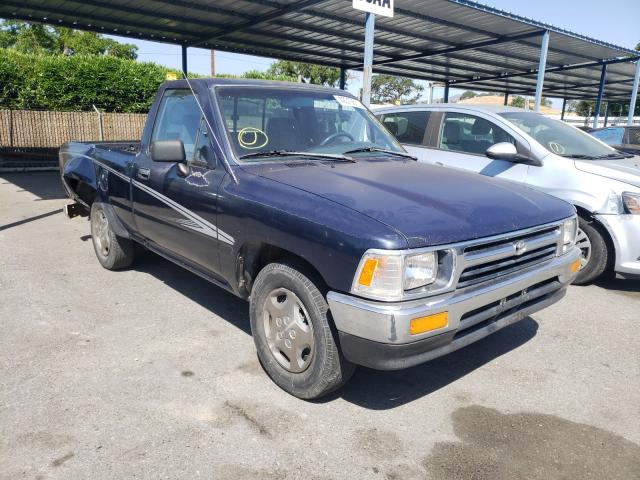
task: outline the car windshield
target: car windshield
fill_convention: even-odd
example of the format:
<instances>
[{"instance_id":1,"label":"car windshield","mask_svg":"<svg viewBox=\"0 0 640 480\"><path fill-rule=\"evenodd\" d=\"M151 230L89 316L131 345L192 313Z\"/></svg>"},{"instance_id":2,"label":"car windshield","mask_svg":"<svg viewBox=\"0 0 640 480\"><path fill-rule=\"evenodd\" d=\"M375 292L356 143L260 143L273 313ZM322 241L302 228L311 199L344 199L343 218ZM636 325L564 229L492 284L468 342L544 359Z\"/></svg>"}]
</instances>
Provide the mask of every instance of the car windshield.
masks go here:
<instances>
[{"instance_id":1,"label":"car windshield","mask_svg":"<svg viewBox=\"0 0 640 480\"><path fill-rule=\"evenodd\" d=\"M550 152L561 156L585 159L598 159L620 155L614 149L603 144L588 134L570 126L562 121L548 118L542 115L531 112L507 112L499 114L515 126L536 140Z\"/></svg>"},{"instance_id":2,"label":"car windshield","mask_svg":"<svg viewBox=\"0 0 640 480\"><path fill-rule=\"evenodd\" d=\"M401 153L405 152L401 146L360 102L352 97L335 93L288 87L234 87L215 87L215 92L221 109L227 136L237 158L250 161L279 158L292 160L292 151L304 157L312 157L315 153L319 159L336 160L352 160L345 153L352 155L361 151L374 151L380 149Z\"/></svg>"}]
</instances>

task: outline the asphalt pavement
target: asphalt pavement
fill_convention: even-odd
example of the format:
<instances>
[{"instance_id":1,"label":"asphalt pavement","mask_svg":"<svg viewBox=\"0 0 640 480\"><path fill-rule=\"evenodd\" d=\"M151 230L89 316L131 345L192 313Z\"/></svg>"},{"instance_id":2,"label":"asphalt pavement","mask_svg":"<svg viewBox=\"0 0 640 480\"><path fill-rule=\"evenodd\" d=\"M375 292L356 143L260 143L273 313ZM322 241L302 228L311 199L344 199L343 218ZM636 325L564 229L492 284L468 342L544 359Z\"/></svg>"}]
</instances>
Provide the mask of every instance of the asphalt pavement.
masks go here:
<instances>
[{"instance_id":1,"label":"asphalt pavement","mask_svg":"<svg viewBox=\"0 0 640 480\"><path fill-rule=\"evenodd\" d=\"M469 347L426 364L400 372L381 372L360 368L346 388L318 402L304 402L284 393L268 379L257 361L249 329L248 304L149 252L142 252L131 269L114 273L100 268L93 251L87 219L67 219L60 210L66 202L56 173L0 174L0 479L390 479L640 479L640 281L613 280L586 287L571 287L565 300Z\"/></svg>"}]
</instances>

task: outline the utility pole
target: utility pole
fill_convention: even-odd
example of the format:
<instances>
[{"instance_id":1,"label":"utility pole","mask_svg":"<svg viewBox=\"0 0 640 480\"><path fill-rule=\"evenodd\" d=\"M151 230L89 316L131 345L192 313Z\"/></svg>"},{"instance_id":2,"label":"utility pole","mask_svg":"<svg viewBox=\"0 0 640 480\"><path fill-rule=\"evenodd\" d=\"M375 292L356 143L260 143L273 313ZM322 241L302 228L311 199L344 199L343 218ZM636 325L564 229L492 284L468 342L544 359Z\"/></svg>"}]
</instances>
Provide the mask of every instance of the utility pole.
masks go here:
<instances>
[{"instance_id":1,"label":"utility pole","mask_svg":"<svg viewBox=\"0 0 640 480\"><path fill-rule=\"evenodd\" d=\"M211 49L210 52L210 72L211 77L215 77L215 53L214 49Z\"/></svg>"}]
</instances>

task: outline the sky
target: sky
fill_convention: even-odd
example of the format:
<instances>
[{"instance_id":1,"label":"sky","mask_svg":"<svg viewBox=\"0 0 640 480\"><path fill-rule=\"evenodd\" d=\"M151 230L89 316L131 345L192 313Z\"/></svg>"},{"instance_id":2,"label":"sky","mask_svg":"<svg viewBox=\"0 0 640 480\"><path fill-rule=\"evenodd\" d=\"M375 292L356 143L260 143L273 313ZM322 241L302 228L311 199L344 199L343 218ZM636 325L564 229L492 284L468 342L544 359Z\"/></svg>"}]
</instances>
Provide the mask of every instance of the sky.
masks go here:
<instances>
[{"instance_id":1,"label":"sky","mask_svg":"<svg viewBox=\"0 0 640 480\"><path fill-rule=\"evenodd\" d=\"M561 28L627 48L633 48L640 40L640 0L612 0L608 1L582 0L484 0L484 4ZM120 41L136 44L139 48L137 57L141 61L150 61L175 68L180 68L181 62L180 47L161 43L144 41L120 37L111 37ZM274 59L245 55L216 51L216 73L240 74L248 70L266 70ZM208 50L189 48L188 53L188 65L189 71L206 75L210 73L210 55ZM359 72L350 72L349 90L357 94L361 84L361 76ZM434 98L443 97L442 89L435 88ZM450 96L463 91L451 89ZM403 0L395 0L396 5L401 5ZM554 101L554 105L558 105L558 101Z\"/></svg>"}]
</instances>

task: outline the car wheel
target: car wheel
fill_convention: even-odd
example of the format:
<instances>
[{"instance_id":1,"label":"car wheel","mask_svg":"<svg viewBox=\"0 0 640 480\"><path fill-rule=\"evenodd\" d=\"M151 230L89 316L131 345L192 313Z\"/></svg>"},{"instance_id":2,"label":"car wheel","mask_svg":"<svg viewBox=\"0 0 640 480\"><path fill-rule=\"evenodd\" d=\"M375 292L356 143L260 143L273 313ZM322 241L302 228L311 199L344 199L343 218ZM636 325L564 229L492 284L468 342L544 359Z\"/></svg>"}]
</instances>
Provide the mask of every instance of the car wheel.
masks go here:
<instances>
[{"instance_id":1,"label":"car wheel","mask_svg":"<svg viewBox=\"0 0 640 480\"><path fill-rule=\"evenodd\" d=\"M96 255L101 265L105 268L111 270L117 270L130 266L134 259L134 246L133 241L117 236L113 231L109 224L108 216L105 211L104 206L101 202L94 202L91 207L90 220L92 241Z\"/></svg>"},{"instance_id":2,"label":"car wheel","mask_svg":"<svg viewBox=\"0 0 640 480\"><path fill-rule=\"evenodd\" d=\"M607 244L601 231L599 226L593 222L579 216L579 227L575 245L581 250L581 266L578 274L573 283L577 285L584 285L592 282L603 274L607 268L609 259L609 254Z\"/></svg>"},{"instance_id":3,"label":"car wheel","mask_svg":"<svg viewBox=\"0 0 640 480\"><path fill-rule=\"evenodd\" d=\"M250 302L250 314L251 328L259 359L266 372L280 388L301 399L315 399L327 394L343 385L353 374L355 367L343 357L336 339L336 333L328 317L328 306L324 297L315 284L296 266L283 263L270 263L259 272L253 287Z\"/></svg>"}]
</instances>

